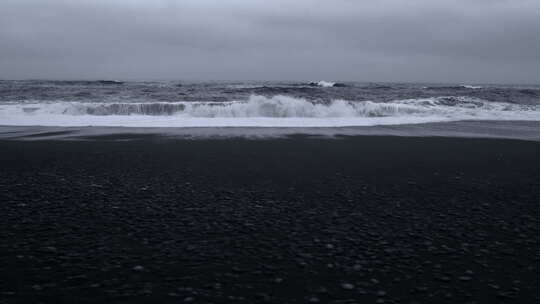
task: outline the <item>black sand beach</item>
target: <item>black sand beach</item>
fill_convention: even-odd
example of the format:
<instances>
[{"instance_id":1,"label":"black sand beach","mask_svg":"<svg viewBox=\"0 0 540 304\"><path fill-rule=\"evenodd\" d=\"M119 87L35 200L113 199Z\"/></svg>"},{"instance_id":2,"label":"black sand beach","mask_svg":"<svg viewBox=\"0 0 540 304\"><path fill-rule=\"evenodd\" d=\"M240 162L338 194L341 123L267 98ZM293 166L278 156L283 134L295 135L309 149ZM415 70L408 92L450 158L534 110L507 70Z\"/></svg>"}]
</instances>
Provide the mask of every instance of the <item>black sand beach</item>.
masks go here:
<instances>
[{"instance_id":1,"label":"black sand beach","mask_svg":"<svg viewBox=\"0 0 540 304\"><path fill-rule=\"evenodd\" d=\"M514 140L364 136L335 139L294 138L259 140L168 140L153 136L120 142L113 135L85 141L0 141L0 303L307 303L494 303L498 302L537 303L540 299L540 143Z\"/></svg>"}]
</instances>

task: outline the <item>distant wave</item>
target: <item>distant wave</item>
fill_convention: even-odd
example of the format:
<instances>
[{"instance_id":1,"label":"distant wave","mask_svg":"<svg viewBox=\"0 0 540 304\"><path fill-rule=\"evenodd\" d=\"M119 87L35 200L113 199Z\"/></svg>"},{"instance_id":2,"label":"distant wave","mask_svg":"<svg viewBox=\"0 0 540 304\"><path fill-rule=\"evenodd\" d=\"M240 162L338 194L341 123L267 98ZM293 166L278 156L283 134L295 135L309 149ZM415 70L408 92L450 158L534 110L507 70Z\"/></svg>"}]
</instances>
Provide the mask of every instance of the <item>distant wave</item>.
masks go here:
<instances>
[{"instance_id":1,"label":"distant wave","mask_svg":"<svg viewBox=\"0 0 540 304\"><path fill-rule=\"evenodd\" d=\"M315 88L347 87L347 85L343 83L339 83L326 81L317 81L319 82L297 83L287 83L265 84L230 84L225 87L229 89L245 91L270 91L278 92L280 91L286 94L291 91L296 91L307 90Z\"/></svg>"},{"instance_id":2,"label":"distant wave","mask_svg":"<svg viewBox=\"0 0 540 304\"><path fill-rule=\"evenodd\" d=\"M154 126L164 127L215 126L308 126L312 127L339 126L356 126L466 120L540 120L540 105L522 105L487 101L468 97L441 97L418 99L397 100L390 102L356 101L336 100L326 103L314 103L304 99L279 95L270 98L262 96L251 96L247 101L213 102L173 102L151 103L89 103L71 102L20 104L8 104L0 105L0 125L48 125L71 126L91 125L106 126Z\"/></svg>"},{"instance_id":3,"label":"distant wave","mask_svg":"<svg viewBox=\"0 0 540 304\"><path fill-rule=\"evenodd\" d=\"M471 90L482 89L483 87L484 86L470 85L458 85L454 86L429 86L423 87L423 89L436 90Z\"/></svg>"},{"instance_id":4,"label":"distant wave","mask_svg":"<svg viewBox=\"0 0 540 304\"><path fill-rule=\"evenodd\" d=\"M123 81L113 80L34 80L32 81L22 81L25 82L29 82L35 85L47 85L68 86L81 86L104 85L121 85L125 83Z\"/></svg>"},{"instance_id":5,"label":"distant wave","mask_svg":"<svg viewBox=\"0 0 540 304\"><path fill-rule=\"evenodd\" d=\"M480 89L484 88L482 86L466 85L462 85L461 87L468 89Z\"/></svg>"},{"instance_id":6,"label":"distant wave","mask_svg":"<svg viewBox=\"0 0 540 304\"><path fill-rule=\"evenodd\" d=\"M99 81L95 81L100 84L111 85L123 84L124 82L116 80L97 80Z\"/></svg>"},{"instance_id":7,"label":"distant wave","mask_svg":"<svg viewBox=\"0 0 540 304\"><path fill-rule=\"evenodd\" d=\"M327 81L320 81L316 82L309 82L308 85L311 86L315 86L327 88L330 87L345 87L346 85L342 83L339 83Z\"/></svg>"},{"instance_id":8,"label":"distant wave","mask_svg":"<svg viewBox=\"0 0 540 304\"><path fill-rule=\"evenodd\" d=\"M234 90L234 92L239 92L248 93L254 95L274 96L279 95L302 95L309 96L317 92L315 91L324 89L320 87L315 87L304 85L284 86L265 86L267 85L259 86L246 86L233 88L229 88L230 90Z\"/></svg>"}]
</instances>

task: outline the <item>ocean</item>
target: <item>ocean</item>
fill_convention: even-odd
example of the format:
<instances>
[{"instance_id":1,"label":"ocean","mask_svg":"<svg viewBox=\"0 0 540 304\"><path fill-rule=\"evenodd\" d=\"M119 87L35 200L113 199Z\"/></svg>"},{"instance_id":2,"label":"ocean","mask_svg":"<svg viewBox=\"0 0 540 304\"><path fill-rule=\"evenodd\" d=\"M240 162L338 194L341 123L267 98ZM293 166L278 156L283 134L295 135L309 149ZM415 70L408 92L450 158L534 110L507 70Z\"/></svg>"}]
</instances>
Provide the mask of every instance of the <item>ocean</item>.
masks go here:
<instances>
[{"instance_id":1,"label":"ocean","mask_svg":"<svg viewBox=\"0 0 540 304\"><path fill-rule=\"evenodd\" d=\"M212 129L214 133L224 132L223 127L242 129L240 133L261 134L290 132L307 133L355 134L385 130L399 133L404 130L420 130L429 135L444 135L450 129L458 129L458 133L482 134L486 136L514 137L520 135L533 139L538 139L540 115L540 85L471 85L463 84L449 85L418 83L369 83L317 81L311 82L197 82L175 81L59 81L37 80L9 81L0 81L0 127L52 127L71 128L92 127L96 130L100 128L151 128L170 129L162 132L174 132L200 134L199 128Z\"/></svg>"}]
</instances>

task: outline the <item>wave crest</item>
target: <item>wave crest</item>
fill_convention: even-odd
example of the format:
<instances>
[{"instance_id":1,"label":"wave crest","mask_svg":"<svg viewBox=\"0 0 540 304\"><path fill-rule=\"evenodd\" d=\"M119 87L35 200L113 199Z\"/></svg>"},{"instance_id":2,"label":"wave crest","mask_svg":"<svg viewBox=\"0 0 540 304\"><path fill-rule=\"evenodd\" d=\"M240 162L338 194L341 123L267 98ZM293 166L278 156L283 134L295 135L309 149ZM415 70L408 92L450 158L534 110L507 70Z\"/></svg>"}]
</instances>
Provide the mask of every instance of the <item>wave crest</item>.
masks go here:
<instances>
[{"instance_id":1,"label":"wave crest","mask_svg":"<svg viewBox=\"0 0 540 304\"><path fill-rule=\"evenodd\" d=\"M316 86L325 88L332 87L345 87L346 85L342 83L333 82L327 81L321 80L323 81L315 82L309 82L308 85L311 86Z\"/></svg>"},{"instance_id":2,"label":"wave crest","mask_svg":"<svg viewBox=\"0 0 540 304\"><path fill-rule=\"evenodd\" d=\"M304 99L281 95L270 97L255 95L244 101L216 102L172 102L150 103L81 103L77 102L65 103L35 104L16 104L0 106L0 110L29 114L94 115L102 116L107 115L146 115L161 116L174 115L192 117L204 117L208 118L221 117L231 118L238 117L272 117L279 118L296 117L311 118L348 117L379 117L409 115L422 115L431 114L448 115L460 113L478 114L499 111L515 112L524 111L539 111L538 106L491 102L469 97L442 97L419 99L398 100L389 102L356 101L336 100L325 103L315 103Z\"/></svg>"},{"instance_id":3,"label":"wave crest","mask_svg":"<svg viewBox=\"0 0 540 304\"><path fill-rule=\"evenodd\" d=\"M418 99L398 100L389 102L356 101L336 100L325 103L316 103L303 99L279 95L274 97L252 96L247 101L213 102L133 103L85 103L73 102L22 104L8 104L0 105L0 125L51 125L74 126L84 125L186 127L191 126L279 126L283 127L302 126L316 127L343 126L379 125L467 120L525 120L540 121L540 106L492 102L469 97L442 97Z\"/></svg>"}]
</instances>

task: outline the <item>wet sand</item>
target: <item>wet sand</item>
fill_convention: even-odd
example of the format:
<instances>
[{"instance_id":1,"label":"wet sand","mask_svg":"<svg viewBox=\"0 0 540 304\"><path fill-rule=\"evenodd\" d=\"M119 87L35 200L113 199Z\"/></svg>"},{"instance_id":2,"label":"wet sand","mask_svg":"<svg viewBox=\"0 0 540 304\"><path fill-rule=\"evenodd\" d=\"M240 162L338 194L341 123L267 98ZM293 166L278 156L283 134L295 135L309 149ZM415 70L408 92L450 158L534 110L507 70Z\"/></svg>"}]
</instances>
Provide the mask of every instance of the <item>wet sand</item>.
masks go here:
<instances>
[{"instance_id":1,"label":"wet sand","mask_svg":"<svg viewBox=\"0 0 540 304\"><path fill-rule=\"evenodd\" d=\"M114 140L126 137L130 139L135 139L139 137L158 136L171 139L219 139L238 138L261 139L283 138L300 135L313 137L330 138L349 136L394 136L417 137L443 137L511 139L533 141L540 141L540 121L456 121L454 122L371 126L365 127L327 127L323 128L311 127L289 127L285 128L273 127L210 127L188 128L100 127L96 126L84 127L55 127L33 126L0 126L0 140L61 140L100 139L109 138Z\"/></svg>"},{"instance_id":2,"label":"wet sand","mask_svg":"<svg viewBox=\"0 0 540 304\"><path fill-rule=\"evenodd\" d=\"M294 137L282 139L173 140L151 135L134 137L109 135L82 141L0 141L0 303L264 303L412 303L492 303L501 302L532 303L540 300L540 142L496 139L365 136L325 139Z\"/></svg>"}]
</instances>

